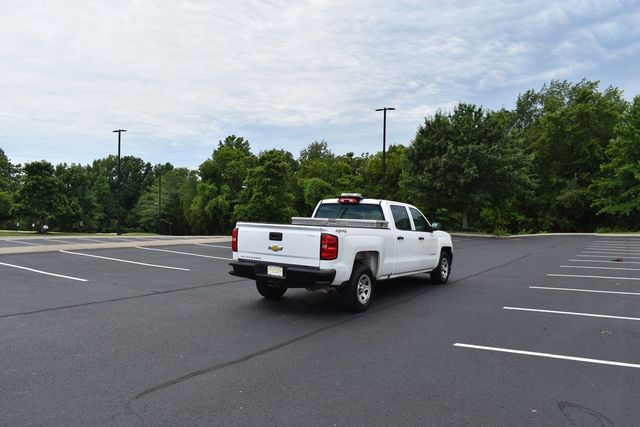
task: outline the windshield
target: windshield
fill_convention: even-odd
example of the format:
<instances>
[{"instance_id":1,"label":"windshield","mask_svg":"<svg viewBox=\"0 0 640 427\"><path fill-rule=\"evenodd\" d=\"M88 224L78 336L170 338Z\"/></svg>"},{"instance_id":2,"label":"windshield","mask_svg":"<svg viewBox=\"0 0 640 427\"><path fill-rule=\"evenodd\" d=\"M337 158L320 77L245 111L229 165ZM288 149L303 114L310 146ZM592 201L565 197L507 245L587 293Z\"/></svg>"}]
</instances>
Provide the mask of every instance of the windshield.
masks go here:
<instances>
[{"instance_id":1,"label":"windshield","mask_svg":"<svg viewBox=\"0 0 640 427\"><path fill-rule=\"evenodd\" d=\"M342 219L359 219L380 220L384 220L384 216L380 205L376 204L351 204L325 203L320 205L314 215L315 218L324 218L333 219L337 218Z\"/></svg>"}]
</instances>

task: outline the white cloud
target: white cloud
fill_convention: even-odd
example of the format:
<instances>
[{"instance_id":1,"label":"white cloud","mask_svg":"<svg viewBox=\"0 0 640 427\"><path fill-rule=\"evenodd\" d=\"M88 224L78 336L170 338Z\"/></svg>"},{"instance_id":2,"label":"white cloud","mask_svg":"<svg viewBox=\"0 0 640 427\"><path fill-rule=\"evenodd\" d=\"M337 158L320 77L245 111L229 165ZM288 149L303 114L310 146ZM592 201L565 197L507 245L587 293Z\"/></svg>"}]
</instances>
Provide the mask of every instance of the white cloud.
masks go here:
<instances>
[{"instance_id":1,"label":"white cloud","mask_svg":"<svg viewBox=\"0 0 640 427\"><path fill-rule=\"evenodd\" d=\"M605 80L622 88L637 88L633 69L638 67L638 24L640 8L637 2L568 1L480 2L402 1L195 1L62 1L6 0L0 14L0 97L0 145L11 158L23 161L33 158L86 162L113 151L112 128L127 127L129 149L154 162L171 161L179 165L196 166L210 154L215 142L230 133L245 134L257 150L278 146L296 152L315 139L327 139L336 152L379 150L381 117L372 110L385 105L399 108L389 116L389 138L407 144L426 115L464 100L495 108L512 105L517 94L555 78L579 80L583 77ZM619 61L628 61L629 72L620 72Z\"/></svg>"}]
</instances>

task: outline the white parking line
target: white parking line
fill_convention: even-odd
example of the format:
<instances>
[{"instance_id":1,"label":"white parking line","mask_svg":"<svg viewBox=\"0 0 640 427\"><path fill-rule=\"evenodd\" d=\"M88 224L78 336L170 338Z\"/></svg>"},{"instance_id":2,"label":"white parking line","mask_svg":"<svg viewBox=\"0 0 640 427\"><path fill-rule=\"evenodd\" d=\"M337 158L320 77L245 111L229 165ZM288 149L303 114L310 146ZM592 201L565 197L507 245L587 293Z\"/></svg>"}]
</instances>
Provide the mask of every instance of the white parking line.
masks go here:
<instances>
[{"instance_id":1,"label":"white parking line","mask_svg":"<svg viewBox=\"0 0 640 427\"><path fill-rule=\"evenodd\" d=\"M591 247L595 247L612 248L640 248L640 245L631 245L623 244L603 243L592 243L587 246Z\"/></svg>"},{"instance_id":2,"label":"white parking line","mask_svg":"<svg viewBox=\"0 0 640 427\"><path fill-rule=\"evenodd\" d=\"M605 276L583 275L579 275L559 274L547 274L547 276L554 277L560 277L583 278L591 278L600 279L623 280L629 280L640 281L640 278L621 277L611 276Z\"/></svg>"},{"instance_id":3,"label":"white parking line","mask_svg":"<svg viewBox=\"0 0 640 427\"><path fill-rule=\"evenodd\" d=\"M603 247L589 246L584 249L590 251L616 251L620 252L627 251L636 252L640 251L640 248L618 247Z\"/></svg>"},{"instance_id":4,"label":"white parking line","mask_svg":"<svg viewBox=\"0 0 640 427\"><path fill-rule=\"evenodd\" d=\"M520 350L505 348L484 346L460 343L455 343L454 346L458 347L491 351L516 354L549 358L582 362L606 365L623 367L640 368L640 364L629 363L598 359L587 358L548 353L536 352Z\"/></svg>"},{"instance_id":5,"label":"white parking line","mask_svg":"<svg viewBox=\"0 0 640 427\"><path fill-rule=\"evenodd\" d=\"M624 252L616 250L616 251L608 251L601 250L603 251L596 251L584 250L580 253L587 254L608 254L613 256L634 255L640 255L640 251L628 251Z\"/></svg>"},{"instance_id":6,"label":"white parking line","mask_svg":"<svg viewBox=\"0 0 640 427\"><path fill-rule=\"evenodd\" d=\"M86 282L89 280L80 278L69 276L57 274L43 271L25 267L11 264L0 262L0 265L20 269L37 273L56 277L68 279L78 281Z\"/></svg>"},{"instance_id":7,"label":"white parking line","mask_svg":"<svg viewBox=\"0 0 640 427\"><path fill-rule=\"evenodd\" d=\"M231 247L230 246L226 246L210 244L195 243L195 245L200 246L211 247L218 248L229 249L230 251Z\"/></svg>"},{"instance_id":8,"label":"white parking line","mask_svg":"<svg viewBox=\"0 0 640 427\"><path fill-rule=\"evenodd\" d=\"M559 266L562 268L566 268L587 269L599 269L612 270L633 271L640 271L640 269L638 268L627 268L619 267L621 268L613 267L591 266L582 266L564 265Z\"/></svg>"},{"instance_id":9,"label":"white parking line","mask_svg":"<svg viewBox=\"0 0 640 427\"><path fill-rule=\"evenodd\" d=\"M605 248L593 249L586 248L580 252L601 252L605 253L616 252L627 252L634 253L632 252L640 253L640 250L634 249L623 249L609 248Z\"/></svg>"},{"instance_id":10,"label":"white parking line","mask_svg":"<svg viewBox=\"0 0 640 427\"><path fill-rule=\"evenodd\" d=\"M225 260L230 261L234 259L230 258L226 258L200 254L191 253L179 251L170 250L154 248L144 247L136 247L137 249L141 249L155 251L171 253L179 254L184 255L200 257L214 259Z\"/></svg>"},{"instance_id":11,"label":"white parking line","mask_svg":"<svg viewBox=\"0 0 640 427\"><path fill-rule=\"evenodd\" d=\"M636 292L611 291L596 290L584 289L571 288L553 287L549 287L529 286L529 288L534 289L546 290L567 291L577 292L596 293L612 294L627 295L631 295L640 296L640 293Z\"/></svg>"},{"instance_id":12,"label":"white parking line","mask_svg":"<svg viewBox=\"0 0 640 427\"><path fill-rule=\"evenodd\" d=\"M587 245L587 248L592 248L609 249L613 250L618 249L622 249L633 250L637 251L640 250L640 246L632 245Z\"/></svg>"},{"instance_id":13,"label":"white parking line","mask_svg":"<svg viewBox=\"0 0 640 427\"><path fill-rule=\"evenodd\" d=\"M585 262L604 263L625 264L640 264L640 262L634 261L622 261L602 260L582 259L570 259L567 261L574 262Z\"/></svg>"},{"instance_id":14,"label":"white parking line","mask_svg":"<svg viewBox=\"0 0 640 427\"><path fill-rule=\"evenodd\" d=\"M587 244L589 245L587 246L592 246L613 247L640 247L640 243L628 242L609 243L597 242L591 242Z\"/></svg>"},{"instance_id":15,"label":"white parking line","mask_svg":"<svg viewBox=\"0 0 640 427\"><path fill-rule=\"evenodd\" d=\"M58 242L68 244L78 243L77 242L73 242L69 241L54 239L46 239L46 241Z\"/></svg>"},{"instance_id":16,"label":"white parking line","mask_svg":"<svg viewBox=\"0 0 640 427\"><path fill-rule=\"evenodd\" d=\"M611 258L614 256L612 255L582 255L578 254L575 256L579 257L583 257L600 258ZM623 255L625 256L623 256L626 260L627 258L634 259L640 259L640 257Z\"/></svg>"},{"instance_id":17,"label":"white parking line","mask_svg":"<svg viewBox=\"0 0 640 427\"><path fill-rule=\"evenodd\" d=\"M605 243L635 243L640 244L640 240L634 239L622 239L618 240L596 240L592 242Z\"/></svg>"},{"instance_id":18,"label":"white parking line","mask_svg":"<svg viewBox=\"0 0 640 427\"><path fill-rule=\"evenodd\" d=\"M22 241L12 239L8 239L5 241L9 242L13 242L28 245L42 245L40 244L34 243Z\"/></svg>"},{"instance_id":19,"label":"white parking line","mask_svg":"<svg viewBox=\"0 0 640 427\"><path fill-rule=\"evenodd\" d=\"M610 319L627 320L640 321L640 318L632 317L605 315L588 313L572 312L550 310L536 309L516 307L503 307L504 310L535 312L543 313L558 314L570 315L588 317L606 318Z\"/></svg>"},{"instance_id":20,"label":"white parking line","mask_svg":"<svg viewBox=\"0 0 640 427\"><path fill-rule=\"evenodd\" d=\"M184 271L190 271L190 269L152 264L132 261L115 258L101 256L83 253L76 252L72 252L61 250L58 252L74 255L84 256L113 261L133 264L151 267L168 269Z\"/></svg>"}]
</instances>

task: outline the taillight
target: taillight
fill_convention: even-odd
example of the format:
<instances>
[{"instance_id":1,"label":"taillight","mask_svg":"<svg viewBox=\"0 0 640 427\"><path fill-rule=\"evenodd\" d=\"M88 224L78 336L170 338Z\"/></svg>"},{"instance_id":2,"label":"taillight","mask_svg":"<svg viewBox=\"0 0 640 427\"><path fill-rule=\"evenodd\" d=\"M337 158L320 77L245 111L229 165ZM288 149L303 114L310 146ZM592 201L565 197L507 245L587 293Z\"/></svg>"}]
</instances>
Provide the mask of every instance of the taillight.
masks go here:
<instances>
[{"instance_id":1,"label":"taillight","mask_svg":"<svg viewBox=\"0 0 640 427\"><path fill-rule=\"evenodd\" d=\"M321 245L320 260L335 260L338 255L338 237L330 234L323 233L321 236Z\"/></svg>"},{"instance_id":2,"label":"taillight","mask_svg":"<svg viewBox=\"0 0 640 427\"><path fill-rule=\"evenodd\" d=\"M232 234L231 247L233 252L237 252L238 250L238 243L237 238L238 240L238 229L239 228L235 227L232 232Z\"/></svg>"}]
</instances>

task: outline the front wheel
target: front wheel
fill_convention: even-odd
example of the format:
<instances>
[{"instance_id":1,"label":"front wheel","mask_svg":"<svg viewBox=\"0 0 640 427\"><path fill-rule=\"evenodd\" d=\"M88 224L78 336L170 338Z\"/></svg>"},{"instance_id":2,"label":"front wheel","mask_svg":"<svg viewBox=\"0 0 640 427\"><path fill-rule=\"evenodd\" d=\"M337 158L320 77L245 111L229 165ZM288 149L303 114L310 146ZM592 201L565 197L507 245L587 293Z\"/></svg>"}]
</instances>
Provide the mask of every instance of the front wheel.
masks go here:
<instances>
[{"instance_id":1,"label":"front wheel","mask_svg":"<svg viewBox=\"0 0 640 427\"><path fill-rule=\"evenodd\" d=\"M347 284L340 290L340 298L342 306L349 311L360 312L367 310L370 304L374 292L375 278L370 269L366 266L361 264L357 264L354 269L351 277Z\"/></svg>"},{"instance_id":2,"label":"front wheel","mask_svg":"<svg viewBox=\"0 0 640 427\"><path fill-rule=\"evenodd\" d=\"M287 289L286 287L274 286L270 285L266 280L262 279L256 279L256 286L258 291L264 298L269 299L278 299L283 296Z\"/></svg>"},{"instance_id":3,"label":"front wheel","mask_svg":"<svg viewBox=\"0 0 640 427\"><path fill-rule=\"evenodd\" d=\"M451 258L449 254L443 251L440 256L439 262L437 267L431 271L430 276L432 282L434 283L443 284L447 282L449 278L451 269Z\"/></svg>"}]
</instances>

